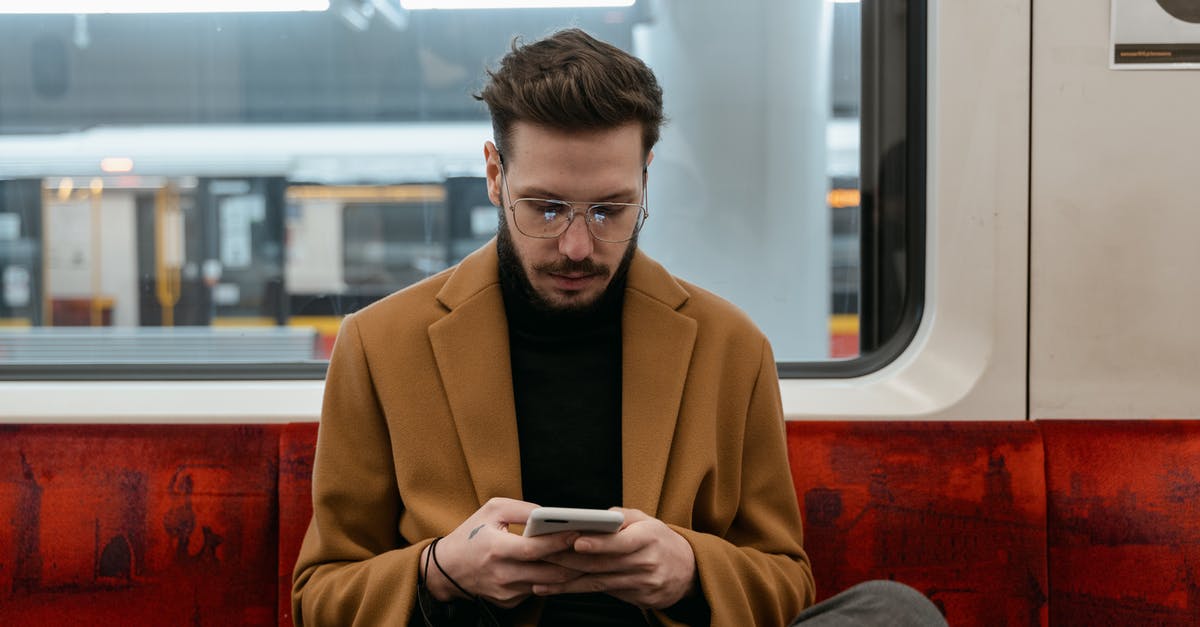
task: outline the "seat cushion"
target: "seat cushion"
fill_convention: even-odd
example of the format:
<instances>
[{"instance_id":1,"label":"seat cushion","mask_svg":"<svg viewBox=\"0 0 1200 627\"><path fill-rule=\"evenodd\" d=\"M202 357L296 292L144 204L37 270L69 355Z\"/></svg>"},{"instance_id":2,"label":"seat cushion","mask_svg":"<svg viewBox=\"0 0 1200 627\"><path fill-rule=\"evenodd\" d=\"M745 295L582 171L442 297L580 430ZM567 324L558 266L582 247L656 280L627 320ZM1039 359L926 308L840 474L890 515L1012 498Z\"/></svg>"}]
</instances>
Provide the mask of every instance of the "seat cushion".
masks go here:
<instances>
[{"instance_id":1,"label":"seat cushion","mask_svg":"<svg viewBox=\"0 0 1200 627\"><path fill-rule=\"evenodd\" d=\"M1033 625L1046 623L1045 488L1043 478L1043 451L1039 431L1033 423L788 422L787 426L790 466L803 517L806 550L812 561L820 600L870 578L896 580L921 590L941 609L951 625Z\"/></svg>"},{"instance_id":2,"label":"seat cushion","mask_svg":"<svg viewBox=\"0 0 1200 627\"><path fill-rule=\"evenodd\" d=\"M297 557L312 514L311 479L318 423L290 423L284 427L280 437L279 448L280 469L279 476L279 551L278 574L278 610L280 627L290 627L293 623L291 604L292 574Z\"/></svg>"},{"instance_id":3,"label":"seat cushion","mask_svg":"<svg viewBox=\"0 0 1200 627\"><path fill-rule=\"evenodd\" d=\"M1051 618L1054 625L1200 625L1200 421L1040 421L1045 440L1048 498Z\"/></svg>"},{"instance_id":4,"label":"seat cushion","mask_svg":"<svg viewBox=\"0 0 1200 627\"><path fill-rule=\"evenodd\" d=\"M277 532L273 519L277 476L278 428L273 426L127 425L0 425L0 564L0 624L15 625L94 624L204 624L275 625L276 607Z\"/></svg>"}]
</instances>

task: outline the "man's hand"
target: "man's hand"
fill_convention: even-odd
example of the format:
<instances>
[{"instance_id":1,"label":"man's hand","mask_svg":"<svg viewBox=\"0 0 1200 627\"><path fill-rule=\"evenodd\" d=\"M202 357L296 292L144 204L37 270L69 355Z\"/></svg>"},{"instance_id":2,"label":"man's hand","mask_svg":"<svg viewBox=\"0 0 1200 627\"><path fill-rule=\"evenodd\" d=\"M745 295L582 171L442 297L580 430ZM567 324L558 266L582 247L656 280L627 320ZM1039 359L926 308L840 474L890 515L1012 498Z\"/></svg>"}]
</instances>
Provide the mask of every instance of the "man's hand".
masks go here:
<instances>
[{"instance_id":1,"label":"man's hand","mask_svg":"<svg viewBox=\"0 0 1200 627\"><path fill-rule=\"evenodd\" d=\"M547 556L567 551L579 534L574 532L565 532L527 538L507 532L508 524L524 523L536 505L511 499L493 498L436 545L436 556L444 571L470 593L501 607L511 608L532 594L533 586L565 583L580 575L577 571L544 561ZM429 563L427 585L434 598L444 602L463 595L439 570L435 564ZM422 569L430 555L428 546L421 556Z\"/></svg>"},{"instance_id":2,"label":"man's hand","mask_svg":"<svg viewBox=\"0 0 1200 627\"><path fill-rule=\"evenodd\" d=\"M625 513L625 525L615 534L587 534L575 539L571 551L547 555L546 561L584 574L568 581L539 583L533 586L533 593L540 596L568 593L603 592L643 608L662 609L672 606L688 595L698 592L694 551L688 542L664 523L638 510L615 508Z\"/></svg>"}]
</instances>

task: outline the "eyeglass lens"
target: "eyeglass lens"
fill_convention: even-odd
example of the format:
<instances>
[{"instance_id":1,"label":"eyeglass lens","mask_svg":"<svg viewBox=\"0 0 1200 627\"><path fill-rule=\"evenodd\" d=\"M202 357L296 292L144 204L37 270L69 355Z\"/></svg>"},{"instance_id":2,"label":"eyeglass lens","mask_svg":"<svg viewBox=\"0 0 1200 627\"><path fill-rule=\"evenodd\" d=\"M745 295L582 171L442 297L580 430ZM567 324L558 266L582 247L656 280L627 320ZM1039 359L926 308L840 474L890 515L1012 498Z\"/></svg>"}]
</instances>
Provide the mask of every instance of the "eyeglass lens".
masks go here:
<instances>
[{"instance_id":1,"label":"eyeglass lens","mask_svg":"<svg viewBox=\"0 0 1200 627\"><path fill-rule=\"evenodd\" d=\"M521 232L529 236L543 238L550 238L559 236L566 231L573 217L571 205L564 202L534 199L520 199L514 203L513 208L516 225ZM605 241L619 242L631 239L641 222L643 213L639 205L619 204L599 204L588 207L585 217L589 231L595 238Z\"/></svg>"}]
</instances>

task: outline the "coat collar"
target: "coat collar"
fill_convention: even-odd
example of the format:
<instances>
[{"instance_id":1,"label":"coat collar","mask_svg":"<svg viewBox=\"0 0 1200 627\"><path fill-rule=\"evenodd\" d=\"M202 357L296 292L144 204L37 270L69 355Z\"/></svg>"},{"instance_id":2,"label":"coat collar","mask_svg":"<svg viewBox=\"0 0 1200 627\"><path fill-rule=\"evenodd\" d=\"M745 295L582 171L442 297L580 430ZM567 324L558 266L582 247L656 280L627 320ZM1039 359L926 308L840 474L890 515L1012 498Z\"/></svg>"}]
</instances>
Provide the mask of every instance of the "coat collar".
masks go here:
<instances>
[{"instance_id":1,"label":"coat collar","mask_svg":"<svg viewBox=\"0 0 1200 627\"><path fill-rule=\"evenodd\" d=\"M429 335L479 504L495 496L521 497L520 462L506 318L499 281L499 266L495 239L460 262L436 297L450 312L429 327ZM677 417L696 334L696 321L678 311L690 297L687 291L657 263L638 250L630 264L622 318L622 461L624 506L657 514Z\"/></svg>"}]
</instances>

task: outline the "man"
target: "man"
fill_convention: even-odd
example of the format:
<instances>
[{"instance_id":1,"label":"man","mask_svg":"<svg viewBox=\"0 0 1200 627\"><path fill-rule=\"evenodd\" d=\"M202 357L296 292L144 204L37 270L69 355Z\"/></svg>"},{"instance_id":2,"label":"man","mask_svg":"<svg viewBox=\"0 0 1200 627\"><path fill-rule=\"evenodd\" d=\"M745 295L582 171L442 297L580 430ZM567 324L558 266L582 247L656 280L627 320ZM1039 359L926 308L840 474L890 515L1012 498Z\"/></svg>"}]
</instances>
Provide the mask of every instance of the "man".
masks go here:
<instances>
[{"instance_id":1,"label":"man","mask_svg":"<svg viewBox=\"0 0 1200 627\"><path fill-rule=\"evenodd\" d=\"M801 522L788 467L775 363L767 340L740 311L706 291L675 278L637 249L637 235L646 218L647 167L663 121L661 89L643 62L576 29L511 50L479 96L491 109L496 141L484 144L488 192L501 215L497 238L456 266L346 318L331 359L313 474L314 515L295 570L293 605L297 624L784 625L815 598L811 570L801 543ZM507 529L524 523L535 505L622 509L625 526L609 535L566 532L525 538Z\"/></svg>"}]
</instances>

